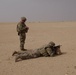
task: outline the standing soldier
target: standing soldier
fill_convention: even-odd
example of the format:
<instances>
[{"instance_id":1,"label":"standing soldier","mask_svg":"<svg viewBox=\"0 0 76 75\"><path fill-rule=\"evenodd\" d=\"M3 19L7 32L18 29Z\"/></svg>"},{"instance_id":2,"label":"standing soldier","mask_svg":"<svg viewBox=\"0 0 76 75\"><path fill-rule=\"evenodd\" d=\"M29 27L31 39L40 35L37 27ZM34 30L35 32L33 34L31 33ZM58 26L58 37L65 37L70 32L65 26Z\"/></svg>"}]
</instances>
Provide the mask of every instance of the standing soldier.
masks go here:
<instances>
[{"instance_id":1,"label":"standing soldier","mask_svg":"<svg viewBox=\"0 0 76 75\"><path fill-rule=\"evenodd\" d=\"M27 27L25 23L27 19L25 17L21 17L21 21L17 24L17 31L20 38L20 48L23 52L25 50L24 47L26 37L26 33L27 33L29 28Z\"/></svg>"}]
</instances>

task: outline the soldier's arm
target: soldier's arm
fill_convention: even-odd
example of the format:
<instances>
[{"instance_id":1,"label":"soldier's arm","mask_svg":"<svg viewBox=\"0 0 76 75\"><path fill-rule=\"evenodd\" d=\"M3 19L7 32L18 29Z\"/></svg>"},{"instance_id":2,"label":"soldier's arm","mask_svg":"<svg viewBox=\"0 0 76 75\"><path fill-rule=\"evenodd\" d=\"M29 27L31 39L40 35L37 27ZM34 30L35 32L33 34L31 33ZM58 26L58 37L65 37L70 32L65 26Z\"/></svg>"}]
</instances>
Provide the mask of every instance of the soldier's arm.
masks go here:
<instances>
[{"instance_id":1,"label":"soldier's arm","mask_svg":"<svg viewBox=\"0 0 76 75\"><path fill-rule=\"evenodd\" d=\"M57 45L59 46L55 46L54 49L55 49L57 54L62 54L60 47L62 45Z\"/></svg>"},{"instance_id":2,"label":"soldier's arm","mask_svg":"<svg viewBox=\"0 0 76 75\"><path fill-rule=\"evenodd\" d=\"M17 31L20 33L24 31L25 33L26 31L26 24L24 27L20 24L18 24L17 27Z\"/></svg>"},{"instance_id":3,"label":"soldier's arm","mask_svg":"<svg viewBox=\"0 0 76 75\"><path fill-rule=\"evenodd\" d=\"M49 56L52 57L53 57L52 49L50 48L46 48L46 50Z\"/></svg>"}]
</instances>

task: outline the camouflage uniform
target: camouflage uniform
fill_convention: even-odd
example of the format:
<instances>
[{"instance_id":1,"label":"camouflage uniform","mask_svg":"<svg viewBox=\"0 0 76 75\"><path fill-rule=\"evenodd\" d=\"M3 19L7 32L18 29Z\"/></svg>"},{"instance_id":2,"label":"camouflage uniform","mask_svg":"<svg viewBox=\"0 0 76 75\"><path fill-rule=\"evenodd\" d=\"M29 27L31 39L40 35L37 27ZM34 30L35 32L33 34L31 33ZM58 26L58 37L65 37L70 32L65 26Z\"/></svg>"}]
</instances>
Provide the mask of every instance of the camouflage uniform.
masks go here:
<instances>
[{"instance_id":1,"label":"camouflage uniform","mask_svg":"<svg viewBox=\"0 0 76 75\"><path fill-rule=\"evenodd\" d=\"M25 60L23 59L28 59L40 57L40 53L34 50L26 50L28 51L24 51L20 52L22 51L18 52L17 53L15 60L16 62L20 60L18 59Z\"/></svg>"},{"instance_id":2,"label":"camouflage uniform","mask_svg":"<svg viewBox=\"0 0 76 75\"><path fill-rule=\"evenodd\" d=\"M47 45L43 46L40 48L34 50L30 50L24 51L14 52L13 55L17 55L16 56L15 60L17 63L18 59L24 60L22 59L27 59L41 57L46 57L50 56L51 57L55 55L56 53L57 47L54 48L55 44L54 42L51 42ZM60 46L59 47L60 49Z\"/></svg>"},{"instance_id":3,"label":"camouflage uniform","mask_svg":"<svg viewBox=\"0 0 76 75\"><path fill-rule=\"evenodd\" d=\"M26 34L28 30L28 27L24 24L26 23L19 22L17 25L17 30L18 34L20 37L20 49L23 50L24 50L24 46L26 37ZM23 17L20 19L24 20L27 18Z\"/></svg>"},{"instance_id":4,"label":"camouflage uniform","mask_svg":"<svg viewBox=\"0 0 76 75\"><path fill-rule=\"evenodd\" d=\"M45 56L45 57L49 56L53 56L54 55L54 51L53 48L55 45L55 43L53 42L48 42L50 43L46 45L41 47L42 48L38 48L37 51L42 55L40 56Z\"/></svg>"}]
</instances>

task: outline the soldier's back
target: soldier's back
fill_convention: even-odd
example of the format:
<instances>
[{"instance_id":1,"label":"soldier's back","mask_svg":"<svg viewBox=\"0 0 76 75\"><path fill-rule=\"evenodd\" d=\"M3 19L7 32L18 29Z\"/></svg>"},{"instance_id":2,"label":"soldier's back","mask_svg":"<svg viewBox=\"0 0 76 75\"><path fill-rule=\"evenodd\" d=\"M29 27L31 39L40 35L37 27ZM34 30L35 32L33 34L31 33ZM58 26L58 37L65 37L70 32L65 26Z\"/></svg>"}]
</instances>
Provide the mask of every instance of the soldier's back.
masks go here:
<instances>
[{"instance_id":1,"label":"soldier's back","mask_svg":"<svg viewBox=\"0 0 76 75\"><path fill-rule=\"evenodd\" d=\"M40 53L41 55L46 57L47 56L48 56L46 48L47 47L49 46L46 44L41 47L37 49Z\"/></svg>"}]
</instances>

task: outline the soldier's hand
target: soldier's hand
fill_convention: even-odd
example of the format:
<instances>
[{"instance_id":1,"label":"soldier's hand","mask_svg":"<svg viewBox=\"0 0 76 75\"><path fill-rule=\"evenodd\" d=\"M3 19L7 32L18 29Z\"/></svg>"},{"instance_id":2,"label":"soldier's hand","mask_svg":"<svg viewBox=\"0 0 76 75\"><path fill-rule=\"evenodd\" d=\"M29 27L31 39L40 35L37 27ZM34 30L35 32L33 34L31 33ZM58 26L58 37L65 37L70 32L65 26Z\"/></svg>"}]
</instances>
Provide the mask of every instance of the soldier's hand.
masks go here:
<instances>
[{"instance_id":1,"label":"soldier's hand","mask_svg":"<svg viewBox=\"0 0 76 75\"><path fill-rule=\"evenodd\" d=\"M25 29L26 33L27 33L29 29L30 28L26 26Z\"/></svg>"}]
</instances>

